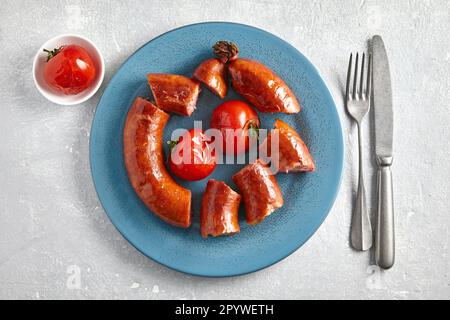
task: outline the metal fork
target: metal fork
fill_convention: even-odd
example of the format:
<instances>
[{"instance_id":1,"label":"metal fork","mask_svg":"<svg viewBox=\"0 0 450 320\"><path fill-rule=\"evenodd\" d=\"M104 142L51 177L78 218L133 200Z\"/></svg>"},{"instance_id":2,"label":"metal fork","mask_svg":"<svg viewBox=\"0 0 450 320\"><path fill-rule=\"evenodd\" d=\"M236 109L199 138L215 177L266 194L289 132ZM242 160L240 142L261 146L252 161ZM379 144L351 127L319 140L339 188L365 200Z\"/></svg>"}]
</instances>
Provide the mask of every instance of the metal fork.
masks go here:
<instances>
[{"instance_id":1,"label":"metal fork","mask_svg":"<svg viewBox=\"0 0 450 320\"><path fill-rule=\"evenodd\" d=\"M358 80L359 56L357 52L354 70L353 83L351 87L353 53L350 56L347 77L345 99L347 111L357 124L358 132L359 158L359 177L357 197L352 217L351 230L351 244L354 249L362 251L368 250L372 245L373 237L369 214L367 209L365 191L363 178L362 151L362 145L361 124L364 117L368 112L370 107L371 69L371 55L369 55L367 69L366 81L364 76L365 66L365 55L363 52L362 59L360 76Z\"/></svg>"}]
</instances>

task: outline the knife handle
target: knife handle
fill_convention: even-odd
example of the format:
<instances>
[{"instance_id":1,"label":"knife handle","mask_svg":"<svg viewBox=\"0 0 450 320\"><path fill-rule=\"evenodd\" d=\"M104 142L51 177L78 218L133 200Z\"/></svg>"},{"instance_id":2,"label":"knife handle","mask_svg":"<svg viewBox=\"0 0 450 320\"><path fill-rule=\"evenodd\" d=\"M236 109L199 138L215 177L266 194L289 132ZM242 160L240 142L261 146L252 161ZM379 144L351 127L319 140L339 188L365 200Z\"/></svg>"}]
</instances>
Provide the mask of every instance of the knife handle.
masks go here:
<instances>
[{"instance_id":1,"label":"knife handle","mask_svg":"<svg viewBox=\"0 0 450 320\"><path fill-rule=\"evenodd\" d=\"M394 224L393 190L392 181L392 175L390 166L379 166L378 171L378 196L377 227L376 238L375 257L377 265L384 269L388 269L393 266L395 258L395 247Z\"/></svg>"}]
</instances>

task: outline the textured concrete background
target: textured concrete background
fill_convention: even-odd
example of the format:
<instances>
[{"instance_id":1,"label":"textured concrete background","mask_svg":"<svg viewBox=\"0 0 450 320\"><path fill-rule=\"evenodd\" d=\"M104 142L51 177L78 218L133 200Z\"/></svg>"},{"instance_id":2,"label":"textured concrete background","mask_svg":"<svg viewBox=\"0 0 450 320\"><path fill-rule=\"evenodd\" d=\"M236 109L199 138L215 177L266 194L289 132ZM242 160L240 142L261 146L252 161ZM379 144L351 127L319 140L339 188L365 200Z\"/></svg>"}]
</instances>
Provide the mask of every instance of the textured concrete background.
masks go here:
<instances>
[{"instance_id":1,"label":"textured concrete background","mask_svg":"<svg viewBox=\"0 0 450 320\"><path fill-rule=\"evenodd\" d=\"M123 299L280 298L352 298L361 299L450 298L449 230L450 128L450 47L448 33L450 29L450 1L440 1L267 1L138 1L15 1L2 1L0 11L0 165L0 298L119 298ZM110 222L99 203L91 180L88 156L89 131L96 105L105 85L126 57L150 39L177 26L208 20L236 21L266 29L294 45L316 65L334 96L344 129L346 148L346 166L341 189L333 210L320 229L302 248L285 260L263 271L240 277L224 279L206 279L188 276L168 269L144 257L123 239ZM348 239L352 200L356 183L356 129L344 112L341 93L350 51L363 50L367 39L377 32L384 37L390 59L395 101L395 143L394 180L397 238L397 262L392 270L383 273L375 266L369 253L356 253L349 248ZM69 32L87 36L99 46L105 57L107 70L104 85L96 96L82 106L60 107L45 100L35 89L31 74L32 60L37 49L50 37ZM367 148L365 161L367 190L372 190L374 172ZM370 134L365 130L366 146Z\"/></svg>"}]
</instances>

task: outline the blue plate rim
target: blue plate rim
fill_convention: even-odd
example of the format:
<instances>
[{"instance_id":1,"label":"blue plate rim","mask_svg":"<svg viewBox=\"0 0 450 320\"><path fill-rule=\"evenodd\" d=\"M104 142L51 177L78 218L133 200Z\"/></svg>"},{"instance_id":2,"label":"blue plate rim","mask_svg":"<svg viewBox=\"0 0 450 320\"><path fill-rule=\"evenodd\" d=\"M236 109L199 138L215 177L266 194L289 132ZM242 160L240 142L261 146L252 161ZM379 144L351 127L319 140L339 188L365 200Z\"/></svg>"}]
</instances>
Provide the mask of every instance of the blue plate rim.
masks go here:
<instances>
[{"instance_id":1,"label":"blue plate rim","mask_svg":"<svg viewBox=\"0 0 450 320\"><path fill-rule=\"evenodd\" d=\"M335 104L333 97L324 80L315 66L306 56L295 47L288 42L273 33L257 27L241 23L224 21L205 21L181 26L167 31L153 38L142 45L131 54L120 66L109 80L96 107L93 117L90 131L89 148L89 157L91 177L97 196L102 207L111 222L124 239L142 254L153 261L168 268L176 271L182 273L200 277L215 278L223 278L243 276L252 273L268 268L290 256L307 242L317 231L331 212L339 192L342 181L345 149L344 140L340 117ZM105 208L105 206L99 194L94 172L92 164L93 160L92 140L95 135L94 130L94 124L96 120L97 110L98 106L102 103L109 85L132 58L143 48L153 41L170 33L183 29L195 26L209 24L220 24L241 26L258 30L267 35L282 41L288 46L302 56L312 71L323 83L326 90L324 92L326 95L325 99L333 105L333 115L335 119L340 133L339 146L337 146L337 159L339 170L339 180L334 189L332 199L326 213L320 221L317 228L308 234L304 241L299 243L295 248L287 252L284 256L269 263L243 272L232 273L226 272L215 274L208 274L196 272L192 270L183 270L174 266L169 265L161 261L147 253L136 243L131 240L128 236L124 234Z\"/></svg>"}]
</instances>

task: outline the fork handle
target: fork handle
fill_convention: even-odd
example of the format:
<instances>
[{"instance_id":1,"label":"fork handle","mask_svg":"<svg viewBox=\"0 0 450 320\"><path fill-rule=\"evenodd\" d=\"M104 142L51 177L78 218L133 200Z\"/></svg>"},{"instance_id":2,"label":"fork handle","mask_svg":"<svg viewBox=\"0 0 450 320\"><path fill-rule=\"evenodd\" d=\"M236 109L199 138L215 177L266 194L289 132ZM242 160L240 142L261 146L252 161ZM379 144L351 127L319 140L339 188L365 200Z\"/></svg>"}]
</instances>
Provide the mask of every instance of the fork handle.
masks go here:
<instances>
[{"instance_id":1,"label":"fork handle","mask_svg":"<svg viewBox=\"0 0 450 320\"><path fill-rule=\"evenodd\" d=\"M350 238L352 247L356 250L363 251L370 249L372 245L373 237L372 229L366 201L365 189L364 186L362 156L362 137L360 124L358 122L358 135L359 157L359 177L357 195L356 201L352 217Z\"/></svg>"},{"instance_id":2,"label":"fork handle","mask_svg":"<svg viewBox=\"0 0 450 320\"><path fill-rule=\"evenodd\" d=\"M382 166L380 165L378 169L378 199L377 222L376 242L375 249L375 257L377 265L384 269L388 269L393 266L395 258L395 247L394 224L393 192L391 166Z\"/></svg>"}]
</instances>

